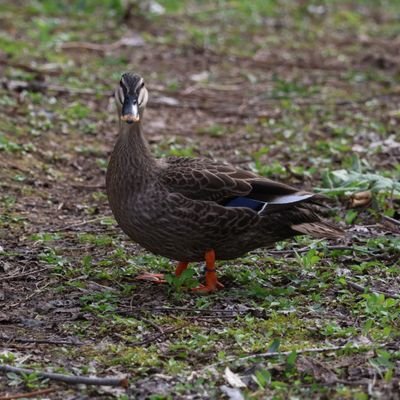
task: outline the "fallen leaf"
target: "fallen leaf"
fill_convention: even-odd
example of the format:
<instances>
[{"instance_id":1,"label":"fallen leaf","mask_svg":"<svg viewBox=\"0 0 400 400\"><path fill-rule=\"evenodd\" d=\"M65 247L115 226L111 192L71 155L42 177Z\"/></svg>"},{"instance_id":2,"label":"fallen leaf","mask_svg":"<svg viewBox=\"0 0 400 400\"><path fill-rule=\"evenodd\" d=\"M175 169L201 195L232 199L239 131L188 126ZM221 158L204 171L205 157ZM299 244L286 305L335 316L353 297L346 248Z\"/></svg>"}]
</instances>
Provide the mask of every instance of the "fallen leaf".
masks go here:
<instances>
[{"instance_id":1,"label":"fallen leaf","mask_svg":"<svg viewBox=\"0 0 400 400\"><path fill-rule=\"evenodd\" d=\"M309 357L303 356L298 359L296 363L297 368L300 372L304 372L313 376L317 381L326 383L331 384L337 381L337 377L335 373L329 368L328 368L327 364L319 360Z\"/></svg>"},{"instance_id":2,"label":"fallen leaf","mask_svg":"<svg viewBox=\"0 0 400 400\"><path fill-rule=\"evenodd\" d=\"M203 71L201 72L196 74L192 74L190 77L191 80L195 82L197 82L206 81L209 77L209 72L207 71Z\"/></svg>"},{"instance_id":3,"label":"fallen leaf","mask_svg":"<svg viewBox=\"0 0 400 400\"><path fill-rule=\"evenodd\" d=\"M221 389L229 399L230 400L244 400L244 397L240 390L237 388L231 388L227 386L223 385L222 387L221 385Z\"/></svg>"},{"instance_id":4,"label":"fallen leaf","mask_svg":"<svg viewBox=\"0 0 400 400\"><path fill-rule=\"evenodd\" d=\"M172 106L176 106L180 104L178 100L172 97L162 96L158 97L157 96L156 102L157 100L157 104L167 105Z\"/></svg>"},{"instance_id":5,"label":"fallen leaf","mask_svg":"<svg viewBox=\"0 0 400 400\"><path fill-rule=\"evenodd\" d=\"M237 388L246 387L246 385L241 379L238 375L231 371L229 367L226 367L224 374L224 376L226 380L232 387Z\"/></svg>"},{"instance_id":6,"label":"fallen leaf","mask_svg":"<svg viewBox=\"0 0 400 400\"><path fill-rule=\"evenodd\" d=\"M363 192L358 192L353 194L350 198L349 207L351 208L366 207L371 203L372 199L372 193L369 191L361 191Z\"/></svg>"},{"instance_id":7,"label":"fallen leaf","mask_svg":"<svg viewBox=\"0 0 400 400\"><path fill-rule=\"evenodd\" d=\"M119 40L119 44L123 46L130 47L137 47L144 46L145 44L145 42L143 38L139 35L131 34L133 35L127 36L129 37L124 37Z\"/></svg>"}]
</instances>

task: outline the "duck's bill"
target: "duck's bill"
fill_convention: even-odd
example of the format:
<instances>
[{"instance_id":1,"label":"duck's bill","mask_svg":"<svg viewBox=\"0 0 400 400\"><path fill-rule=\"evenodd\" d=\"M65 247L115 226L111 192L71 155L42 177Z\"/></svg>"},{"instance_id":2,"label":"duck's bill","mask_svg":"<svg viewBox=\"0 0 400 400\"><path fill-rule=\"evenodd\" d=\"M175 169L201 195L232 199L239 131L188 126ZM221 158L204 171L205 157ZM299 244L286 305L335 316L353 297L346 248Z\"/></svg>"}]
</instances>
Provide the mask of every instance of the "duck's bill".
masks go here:
<instances>
[{"instance_id":1,"label":"duck's bill","mask_svg":"<svg viewBox=\"0 0 400 400\"><path fill-rule=\"evenodd\" d=\"M140 119L139 115L127 114L125 115L121 115L121 120L122 120L129 123L136 122L138 122Z\"/></svg>"},{"instance_id":2,"label":"duck's bill","mask_svg":"<svg viewBox=\"0 0 400 400\"><path fill-rule=\"evenodd\" d=\"M138 106L137 101L137 99L130 96L127 96L124 101L122 109L121 118L124 121L130 123L134 122L138 122L140 119Z\"/></svg>"}]
</instances>

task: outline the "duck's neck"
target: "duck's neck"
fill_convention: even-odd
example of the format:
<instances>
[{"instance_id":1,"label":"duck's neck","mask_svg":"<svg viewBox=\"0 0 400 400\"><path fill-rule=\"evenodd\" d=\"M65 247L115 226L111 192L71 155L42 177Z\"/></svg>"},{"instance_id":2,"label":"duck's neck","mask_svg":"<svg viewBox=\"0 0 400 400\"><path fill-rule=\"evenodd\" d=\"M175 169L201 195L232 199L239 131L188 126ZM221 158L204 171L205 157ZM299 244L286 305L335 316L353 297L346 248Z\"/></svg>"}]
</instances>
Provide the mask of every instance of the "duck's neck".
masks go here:
<instances>
[{"instance_id":1,"label":"duck's neck","mask_svg":"<svg viewBox=\"0 0 400 400\"><path fill-rule=\"evenodd\" d=\"M115 146L111 161L114 174L120 176L128 185L132 180L136 185L145 183L150 179L155 167L156 162L150 151L148 144L143 135L140 123L136 123L128 124L121 121L119 138Z\"/></svg>"}]
</instances>

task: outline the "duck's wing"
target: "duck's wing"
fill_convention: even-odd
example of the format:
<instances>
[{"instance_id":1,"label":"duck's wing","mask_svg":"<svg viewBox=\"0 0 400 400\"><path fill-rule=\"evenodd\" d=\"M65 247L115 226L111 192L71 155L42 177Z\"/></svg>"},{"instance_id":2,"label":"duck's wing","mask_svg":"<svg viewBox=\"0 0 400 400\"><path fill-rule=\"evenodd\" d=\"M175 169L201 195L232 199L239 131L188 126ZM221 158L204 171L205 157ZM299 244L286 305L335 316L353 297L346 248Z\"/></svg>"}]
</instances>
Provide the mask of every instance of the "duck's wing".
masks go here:
<instances>
[{"instance_id":1,"label":"duck's wing","mask_svg":"<svg viewBox=\"0 0 400 400\"><path fill-rule=\"evenodd\" d=\"M237 168L230 164L206 159L176 158L166 158L161 168L159 177L163 185L171 192L178 192L191 199L213 201L231 207L246 207L266 211L268 206L281 207L315 197L313 193L301 192L290 186L261 177L250 171Z\"/></svg>"},{"instance_id":2,"label":"duck's wing","mask_svg":"<svg viewBox=\"0 0 400 400\"><path fill-rule=\"evenodd\" d=\"M252 172L237 168L229 164L205 159L175 158L164 159L164 164L160 170L160 180L169 192L181 194L190 199L211 201L225 207L242 207L251 209L261 216L270 216L269 220L277 220L277 223L290 226L292 230L298 233L309 234L315 237L326 237L337 238L343 235L343 231L332 224L321 219L320 215L323 196L305 191L300 191L290 186L258 176Z\"/></svg>"},{"instance_id":3,"label":"duck's wing","mask_svg":"<svg viewBox=\"0 0 400 400\"><path fill-rule=\"evenodd\" d=\"M231 165L206 159L174 158L168 158L164 161L164 165L160 172L160 179L164 186L171 192L178 192L191 199L213 201L220 203L226 199L235 196L247 195L251 190L251 185L247 180L255 175L250 172L237 169Z\"/></svg>"}]
</instances>

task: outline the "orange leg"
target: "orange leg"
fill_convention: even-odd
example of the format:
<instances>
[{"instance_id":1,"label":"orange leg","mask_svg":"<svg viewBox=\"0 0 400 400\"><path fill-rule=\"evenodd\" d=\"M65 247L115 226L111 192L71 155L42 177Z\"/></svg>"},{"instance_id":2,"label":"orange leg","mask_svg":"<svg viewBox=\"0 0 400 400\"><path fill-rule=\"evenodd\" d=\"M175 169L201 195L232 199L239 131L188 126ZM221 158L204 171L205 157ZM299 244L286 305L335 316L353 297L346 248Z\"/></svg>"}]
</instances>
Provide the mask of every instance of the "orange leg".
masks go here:
<instances>
[{"instance_id":1,"label":"orange leg","mask_svg":"<svg viewBox=\"0 0 400 400\"><path fill-rule=\"evenodd\" d=\"M224 287L224 285L218 281L215 266L215 253L213 249L206 251L205 255L206 265L206 273L205 275L206 285L202 285L198 287L193 289L193 291L204 293L212 292Z\"/></svg>"},{"instance_id":2,"label":"orange leg","mask_svg":"<svg viewBox=\"0 0 400 400\"><path fill-rule=\"evenodd\" d=\"M189 263L187 262L178 262L178 264L175 271L175 276L180 276L184 270L185 271L187 268Z\"/></svg>"},{"instance_id":3,"label":"orange leg","mask_svg":"<svg viewBox=\"0 0 400 400\"><path fill-rule=\"evenodd\" d=\"M142 280L149 281L155 283L166 283L165 279L164 278L164 274L158 273L145 273L136 277L135 280ZM176 268L175 273L176 276L180 276L183 271L187 268L189 263L187 262L179 262Z\"/></svg>"}]
</instances>

